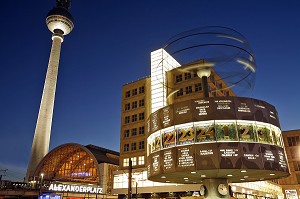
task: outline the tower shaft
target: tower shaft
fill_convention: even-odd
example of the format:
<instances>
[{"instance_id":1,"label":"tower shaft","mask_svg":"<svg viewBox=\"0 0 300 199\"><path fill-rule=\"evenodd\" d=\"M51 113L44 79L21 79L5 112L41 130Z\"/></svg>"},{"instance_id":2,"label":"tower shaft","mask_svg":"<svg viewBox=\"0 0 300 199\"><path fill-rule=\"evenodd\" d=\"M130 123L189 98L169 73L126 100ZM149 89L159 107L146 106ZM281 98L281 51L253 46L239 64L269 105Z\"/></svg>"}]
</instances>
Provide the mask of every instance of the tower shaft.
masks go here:
<instances>
[{"instance_id":1,"label":"tower shaft","mask_svg":"<svg viewBox=\"0 0 300 199\"><path fill-rule=\"evenodd\" d=\"M61 44L63 40L63 34L54 33L52 39L52 46L44 86L40 107L36 125L35 133L34 135L31 152L28 168L27 167L26 180L28 181L30 177L34 176L34 172L39 163L48 152L49 148L50 140L50 136L52 121L53 112L55 95L58 70L59 60L60 58Z\"/></svg>"}]
</instances>

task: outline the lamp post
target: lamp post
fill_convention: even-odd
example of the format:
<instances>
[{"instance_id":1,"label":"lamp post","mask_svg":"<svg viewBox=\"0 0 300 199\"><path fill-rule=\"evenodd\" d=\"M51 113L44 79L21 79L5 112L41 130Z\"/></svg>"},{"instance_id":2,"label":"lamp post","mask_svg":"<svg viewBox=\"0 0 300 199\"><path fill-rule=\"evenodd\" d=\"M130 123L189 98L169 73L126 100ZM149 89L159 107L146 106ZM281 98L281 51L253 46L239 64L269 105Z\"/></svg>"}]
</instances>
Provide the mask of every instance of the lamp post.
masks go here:
<instances>
[{"instance_id":1,"label":"lamp post","mask_svg":"<svg viewBox=\"0 0 300 199\"><path fill-rule=\"evenodd\" d=\"M43 181L44 173L42 173L40 174L41 178L40 183L39 195L41 195L41 190L43 185Z\"/></svg>"}]
</instances>

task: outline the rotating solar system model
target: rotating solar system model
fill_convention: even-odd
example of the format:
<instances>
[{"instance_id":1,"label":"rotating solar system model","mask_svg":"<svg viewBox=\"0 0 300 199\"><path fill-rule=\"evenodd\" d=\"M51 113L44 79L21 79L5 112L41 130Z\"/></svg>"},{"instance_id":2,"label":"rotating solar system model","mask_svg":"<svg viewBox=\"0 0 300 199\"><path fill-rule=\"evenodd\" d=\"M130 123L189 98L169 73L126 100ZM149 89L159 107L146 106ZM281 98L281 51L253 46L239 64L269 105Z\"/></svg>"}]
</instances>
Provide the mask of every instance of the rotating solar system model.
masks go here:
<instances>
[{"instance_id":1,"label":"rotating solar system model","mask_svg":"<svg viewBox=\"0 0 300 199\"><path fill-rule=\"evenodd\" d=\"M201 80L202 93L195 97L189 98L164 105L153 112L148 119L147 158L148 180L166 183L193 184L201 184L200 193L205 198L229 198L231 193L229 183L249 182L276 179L288 176L289 172L277 112L274 106L264 101L246 97L237 97L253 89L256 71L256 64L254 55L245 37L238 32L230 28L217 26L209 26L195 29L176 35L167 42L163 49L166 54L157 67L163 68L167 71L196 74ZM166 90L166 101L178 92L173 84L168 84L166 78L159 74L156 79L160 79L160 86Z\"/></svg>"}]
</instances>

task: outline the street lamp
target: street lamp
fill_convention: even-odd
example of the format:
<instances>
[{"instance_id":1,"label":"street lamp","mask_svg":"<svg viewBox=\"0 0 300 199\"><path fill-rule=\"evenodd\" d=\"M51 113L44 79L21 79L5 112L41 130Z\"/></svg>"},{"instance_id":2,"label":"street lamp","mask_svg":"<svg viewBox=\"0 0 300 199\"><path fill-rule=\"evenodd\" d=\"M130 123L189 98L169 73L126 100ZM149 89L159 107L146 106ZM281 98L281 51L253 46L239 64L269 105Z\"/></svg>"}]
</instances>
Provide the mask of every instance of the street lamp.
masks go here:
<instances>
[{"instance_id":1,"label":"street lamp","mask_svg":"<svg viewBox=\"0 0 300 199\"><path fill-rule=\"evenodd\" d=\"M39 191L39 195L41 195L41 191L43 183L43 181L44 173L39 174L41 175L40 187Z\"/></svg>"}]
</instances>

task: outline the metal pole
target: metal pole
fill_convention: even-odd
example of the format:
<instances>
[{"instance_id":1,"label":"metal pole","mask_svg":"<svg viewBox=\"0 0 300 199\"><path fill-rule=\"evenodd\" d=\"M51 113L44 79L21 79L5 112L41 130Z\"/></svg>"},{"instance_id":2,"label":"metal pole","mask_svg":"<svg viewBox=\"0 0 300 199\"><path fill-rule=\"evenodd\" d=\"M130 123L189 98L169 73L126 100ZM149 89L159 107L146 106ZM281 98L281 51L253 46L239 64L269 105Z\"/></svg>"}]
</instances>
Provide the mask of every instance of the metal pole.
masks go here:
<instances>
[{"instance_id":1,"label":"metal pole","mask_svg":"<svg viewBox=\"0 0 300 199\"><path fill-rule=\"evenodd\" d=\"M132 195L132 162L130 157L129 159L129 169L128 184L128 199L131 199Z\"/></svg>"},{"instance_id":2,"label":"metal pole","mask_svg":"<svg viewBox=\"0 0 300 199\"><path fill-rule=\"evenodd\" d=\"M202 78L202 86L204 94L204 97L209 97L208 81L208 77L206 76L202 76L201 80Z\"/></svg>"},{"instance_id":3,"label":"metal pole","mask_svg":"<svg viewBox=\"0 0 300 199\"><path fill-rule=\"evenodd\" d=\"M138 198L137 195L137 186L138 188L137 177L136 180L136 199Z\"/></svg>"}]
</instances>

